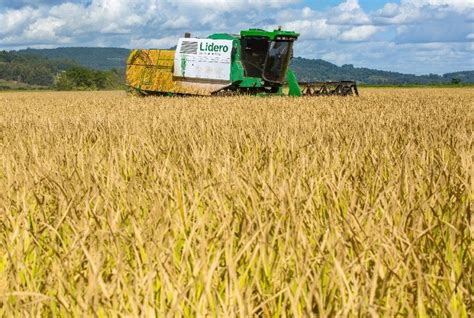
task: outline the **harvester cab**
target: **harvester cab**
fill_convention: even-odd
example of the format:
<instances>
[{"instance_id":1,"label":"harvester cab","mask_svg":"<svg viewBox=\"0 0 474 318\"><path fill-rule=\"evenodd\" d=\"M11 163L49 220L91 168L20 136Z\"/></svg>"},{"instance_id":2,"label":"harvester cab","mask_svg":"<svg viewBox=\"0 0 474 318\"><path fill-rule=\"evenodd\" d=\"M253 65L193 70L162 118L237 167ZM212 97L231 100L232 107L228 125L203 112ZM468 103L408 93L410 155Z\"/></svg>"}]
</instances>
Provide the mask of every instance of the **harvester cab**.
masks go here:
<instances>
[{"instance_id":1,"label":"harvester cab","mask_svg":"<svg viewBox=\"0 0 474 318\"><path fill-rule=\"evenodd\" d=\"M277 30L273 32L268 32L257 29L249 29L251 30L241 32L240 44L241 52L241 57L244 68L245 76L250 77L263 79L269 86L274 85L281 86L284 82L289 62L292 56L293 43L298 37L298 33Z\"/></svg>"},{"instance_id":2,"label":"harvester cab","mask_svg":"<svg viewBox=\"0 0 474 318\"><path fill-rule=\"evenodd\" d=\"M143 95L157 94L162 95L237 95L241 94L264 95L288 95L292 96L313 95L349 95L358 92L354 82L344 82L338 87L326 86L326 83L298 83L294 73L287 68L292 57L293 45L299 36L297 32L280 30L268 31L258 29L242 30L239 35L225 34L214 34L206 38L192 38L189 33L183 38L179 39L176 50L132 50L128 59L126 75L127 83L130 91ZM283 92L288 85L288 94Z\"/></svg>"}]
</instances>

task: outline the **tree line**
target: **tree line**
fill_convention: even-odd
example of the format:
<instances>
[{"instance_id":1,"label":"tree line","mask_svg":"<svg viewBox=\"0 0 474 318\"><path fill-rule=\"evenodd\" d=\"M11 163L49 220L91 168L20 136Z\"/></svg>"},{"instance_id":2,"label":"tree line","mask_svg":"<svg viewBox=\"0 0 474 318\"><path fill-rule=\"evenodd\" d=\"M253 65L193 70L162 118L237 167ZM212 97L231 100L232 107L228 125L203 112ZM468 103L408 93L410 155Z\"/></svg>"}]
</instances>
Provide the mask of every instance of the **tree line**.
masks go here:
<instances>
[{"instance_id":1,"label":"tree line","mask_svg":"<svg viewBox=\"0 0 474 318\"><path fill-rule=\"evenodd\" d=\"M291 67L297 75L300 81L327 81L350 80L356 80L361 83L377 85L394 85L417 84L425 85L440 84L451 84L474 83L474 71L469 71L449 73L442 75L435 74L421 75L406 74L395 72L385 71L356 67L350 64L339 66L323 60L319 59L314 60L296 57L291 61Z\"/></svg>"},{"instance_id":2,"label":"tree line","mask_svg":"<svg viewBox=\"0 0 474 318\"><path fill-rule=\"evenodd\" d=\"M123 87L123 72L115 69L103 71L95 70L81 66L75 62L70 60L50 60L42 56L19 54L14 52L0 51L0 79L7 81L60 90L91 90L114 89Z\"/></svg>"}]
</instances>

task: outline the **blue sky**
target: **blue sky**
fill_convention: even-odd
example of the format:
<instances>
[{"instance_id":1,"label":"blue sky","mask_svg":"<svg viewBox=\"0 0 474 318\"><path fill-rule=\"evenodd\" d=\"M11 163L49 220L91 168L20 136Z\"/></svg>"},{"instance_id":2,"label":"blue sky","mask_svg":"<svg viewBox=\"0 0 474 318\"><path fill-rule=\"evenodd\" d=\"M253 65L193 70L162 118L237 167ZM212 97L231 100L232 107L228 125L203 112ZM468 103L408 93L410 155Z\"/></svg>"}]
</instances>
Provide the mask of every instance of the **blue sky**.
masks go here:
<instances>
[{"instance_id":1,"label":"blue sky","mask_svg":"<svg viewBox=\"0 0 474 318\"><path fill-rule=\"evenodd\" d=\"M184 32L190 31L196 36L204 36L216 32L237 32L242 29L253 27L271 29L279 25L301 33L295 48L295 55L310 58L321 58L339 65L343 64L416 74L439 73L464 70L474 70L474 0L241 0L70 0L0 0L0 49L10 50L31 47L47 48L71 46L98 46L164 48L171 47Z\"/></svg>"}]
</instances>

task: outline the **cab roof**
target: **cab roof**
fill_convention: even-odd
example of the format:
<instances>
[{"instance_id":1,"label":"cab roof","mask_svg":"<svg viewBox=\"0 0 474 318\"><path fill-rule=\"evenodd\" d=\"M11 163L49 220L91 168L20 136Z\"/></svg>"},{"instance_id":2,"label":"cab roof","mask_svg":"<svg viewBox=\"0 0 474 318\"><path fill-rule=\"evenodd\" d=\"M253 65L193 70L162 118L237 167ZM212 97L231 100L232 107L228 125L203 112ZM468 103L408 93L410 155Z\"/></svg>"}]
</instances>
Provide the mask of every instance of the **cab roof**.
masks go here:
<instances>
[{"instance_id":1,"label":"cab roof","mask_svg":"<svg viewBox=\"0 0 474 318\"><path fill-rule=\"evenodd\" d=\"M261 29L252 29L254 28L247 30L242 30L239 34L243 37L266 37L270 39L271 40L282 37L285 38L298 38L299 34L293 31L280 30L268 31Z\"/></svg>"},{"instance_id":2,"label":"cab roof","mask_svg":"<svg viewBox=\"0 0 474 318\"><path fill-rule=\"evenodd\" d=\"M242 37L265 37L270 40L274 40L278 38L288 39L292 39L296 40L300 34L293 31L280 30L268 31L261 29L252 28L250 29L240 31L240 35L224 33L216 33L208 36L207 39L222 40L234 40L238 39Z\"/></svg>"}]
</instances>

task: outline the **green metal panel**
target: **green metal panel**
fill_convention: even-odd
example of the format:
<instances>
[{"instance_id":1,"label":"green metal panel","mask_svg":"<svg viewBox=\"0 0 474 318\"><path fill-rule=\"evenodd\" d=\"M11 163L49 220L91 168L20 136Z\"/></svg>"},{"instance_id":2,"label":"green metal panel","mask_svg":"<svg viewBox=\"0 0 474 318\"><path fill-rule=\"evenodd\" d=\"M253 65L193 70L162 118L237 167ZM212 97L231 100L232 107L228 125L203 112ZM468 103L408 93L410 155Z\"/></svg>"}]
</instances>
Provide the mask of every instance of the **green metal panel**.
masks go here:
<instances>
[{"instance_id":1,"label":"green metal panel","mask_svg":"<svg viewBox=\"0 0 474 318\"><path fill-rule=\"evenodd\" d=\"M293 96L298 97L302 96L302 92L300 87L296 78L296 76L292 70L288 70L287 73L287 78L289 90L289 96Z\"/></svg>"},{"instance_id":2,"label":"green metal panel","mask_svg":"<svg viewBox=\"0 0 474 318\"><path fill-rule=\"evenodd\" d=\"M238 40L239 38L239 36L238 35L234 35L226 33L216 33L209 36L208 35L208 39L219 40Z\"/></svg>"},{"instance_id":3,"label":"green metal panel","mask_svg":"<svg viewBox=\"0 0 474 318\"><path fill-rule=\"evenodd\" d=\"M240 39L236 39L233 44L233 48L234 52L231 67L231 80L234 84L238 84L238 86L243 88L262 87L262 79L260 78L246 77L244 67L241 60L241 48Z\"/></svg>"},{"instance_id":4,"label":"green metal panel","mask_svg":"<svg viewBox=\"0 0 474 318\"><path fill-rule=\"evenodd\" d=\"M295 38L295 39L299 37L299 33L292 31L277 30L271 31L267 31L260 29L248 29L250 30L245 30L241 31L240 35L243 37L266 37L272 40L276 39L278 37L288 37Z\"/></svg>"},{"instance_id":5,"label":"green metal panel","mask_svg":"<svg viewBox=\"0 0 474 318\"><path fill-rule=\"evenodd\" d=\"M241 82L244 78L245 76L244 69L243 65L241 61L241 48L240 39L236 38L233 42L233 50L231 68L231 80L234 84L237 82Z\"/></svg>"},{"instance_id":6,"label":"green metal panel","mask_svg":"<svg viewBox=\"0 0 474 318\"><path fill-rule=\"evenodd\" d=\"M222 40L237 40L241 37L266 37L272 40L276 39L278 37L283 37L298 38L300 34L293 31L280 30L268 31L260 29L251 29L247 30L242 30L239 35L230 34L226 33L218 33L208 36L209 39Z\"/></svg>"},{"instance_id":7,"label":"green metal panel","mask_svg":"<svg viewBox=\"0 0 474 318\"><path fill-rule=\"evenodd\" d=\"M244 78L242 81L239 85L240 87L245 88L249 88L262 87L263 83L262 79L258 78L250 77L244 77Z\"/></svg>"}]
</instances>

